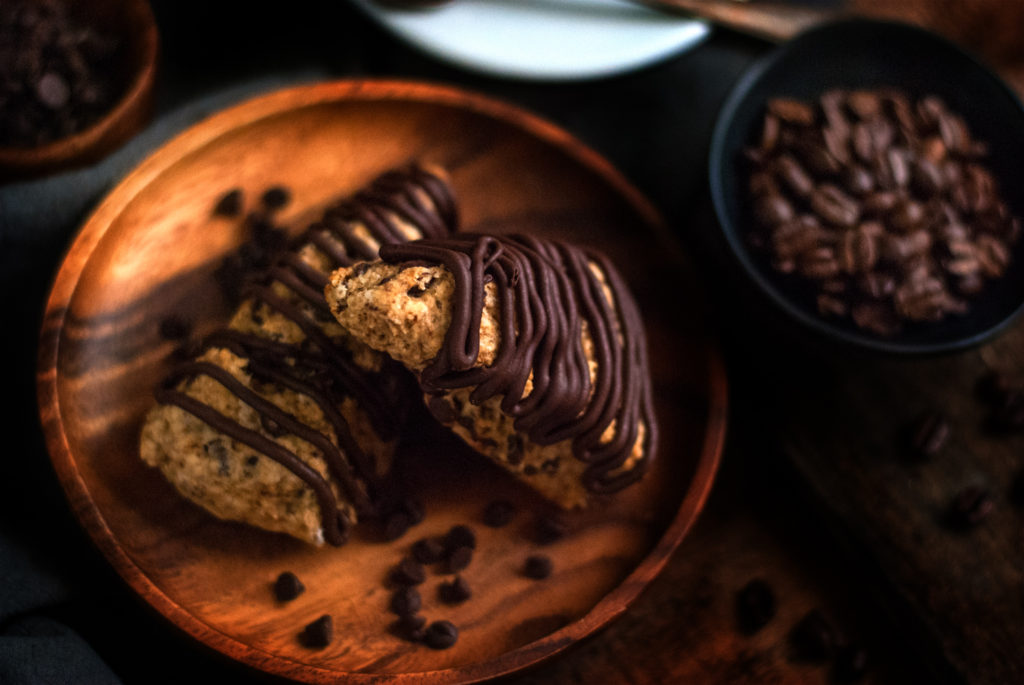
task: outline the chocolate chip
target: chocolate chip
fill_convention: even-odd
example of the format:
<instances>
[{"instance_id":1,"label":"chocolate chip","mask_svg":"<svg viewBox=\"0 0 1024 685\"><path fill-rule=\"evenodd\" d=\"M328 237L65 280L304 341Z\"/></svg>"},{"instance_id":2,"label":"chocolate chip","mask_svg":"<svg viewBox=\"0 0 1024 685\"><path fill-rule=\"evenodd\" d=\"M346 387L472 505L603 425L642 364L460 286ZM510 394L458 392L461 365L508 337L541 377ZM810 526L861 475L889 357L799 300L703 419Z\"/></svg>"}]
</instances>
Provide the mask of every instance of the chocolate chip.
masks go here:
<instances>
[{"instance_id":1,"label":"chocolate chip","mask_svg":"<svg viewBox=\"0 0 1024 685\"><path fill-rule=\"evenodd\" d=\"M403 559L398 566L394 568L391 574L391 578L396 584L410 586L420 584L424 582L426 575L423 565L412 559Z\"/></svg>"},{"instance_id":2,"label":"chocolate chip","mask_svg":"<svg viewBox=\"0 0 1024 685\"><path fill-rule=\"evenodd\" d=\"M411 521L409 515L403 511L395 511L388 516L385 522L384 531L384 536L386 540L391 541L399 539L407 532L411 525Z\"/></svg>"},{"instance_id":3,"label":"chocolate chip","mask_svg":"<svg viewBox=\"0 0 1024 685\"><path fill-rule=\"evenodd\" d=\"M279 437L285 435L288 431L285 429L278 423L272 419L264 415L260 415L260 423L262 428L270 435L274 437Z\"/></svg>"},{"instance_id":4,"label":"chocolate chip","mask_svg":"<svg viewBox=\"0 0 1024 685\"><path fill-rule=\"evenodd\" d=\"M497 500L490 503L484 511L483 520L486 525L493 528L500 528L509 524L512 520L516 512L516 507L510 502L506 500Z\"/></svg>"},{"instance_id":5,"label":"chocolate chip","mask_svg":"<svg viewBox=\"0 0 1024 685\"><path fill-rule=\"evenodd\" d=\"M431 564L441 560L445 552L444 545L439 541L433 538L425 538L416 542L412 547L412 553L414 558L422 564Z\"/></svg>"},{"instance_id":6,"label":"chocolate chip","mask_svg":"<svg viewBox=\"0 0 1024 685\"><path fill-rule=\"evenodd\" d=\"M476 548L476 538L475 534L471 528L465 525L460 524L452 527L444 537L444 545L449 550L453 550L461 547Z\"/></svg>"},{"instance_id":7,"label":"chocolate chip","mask_svg":"<svg viewBox=\"0 0 1024 685\"><path fill-rule=\"evenodd\" d=\"M444 620L433 622L428 628L424 636L424 643L432 649L445 649L454 645L458 638L458 630L451 622Z\"/></svg>"},{"instance_id":8,"label":"chocolate chip","mask_svg":"<svg viewBox=\"0 0 1024 685\"><path fill-rule=\"evenodd\" d=\"M422 603L420 593L413 586L405 586L395 591L391 599L389 606L392 612L401 616L416 614L420 610Z\"/></svg>"},{"instance_id":9,"label":"chocolate chip","mask_svg":"<svg viewBox=\"0 0 1024 685\"><path fill-rule=\"evenodd\" d=\"M422 615L415 614L411 615L402 616L392 623L390 627L390 632L400 638L412 642L421 642L424 638L426 632L425 628L426 620Z\"/></svg>"},{"instance_id":10,"label":"chocolate chip","mask_svg":"<svg viewBox=\"0 0 1024 685\"><path fill-rule=\"evenodd\" d=\"M994 508L995 503L989 490L979 485L970 485L961 489L954 497L950 505L947 519L950 526L957 528L969 528L979 524L990 515Z\"/></svg>"},{"instance_id":11,"label":"chocolate chip","mask_svg":"<svg viewBox=\"0 0 1024 685\"><path fill-rule=\"evenodd\" d=\"M737 594L736 601L737 618L741 632L748 634L753 634L769 623L776 616L776 601L774 592L764 579L756 578L747 583Z\"/></svg>"},{"instance_id":12,"label":"chocolate chip","mask_svg":"<svg viewBox=\"0 0 1024 685\"><path fill-rule=\"evenodd\" d=\"M169 315L160 321L159 328L159 333L162 338L166 340L181 340L187 338L191 332L192 328L191 323L182 317L177 315Z\"/></svg>"},{"instance_id":13,"label":"chocolate chip","mask_svg":"<svg viewBox=\"0 0 1024 685\"><path fill-rule=\"evenodd\" d=\"M523 569L523 573L526 577L537 580L541 580L550 576L553 570L553 562L547 555L530 555L526 560Z\"/></svg>"},{"instance_id":14,"label":"chocolate chip","mask_svg":"<svg viewBox=\"0 0 1024 685\"><path fill-rule=\"evenodd\" d=\"M466 546L461 547L457 547L448 554L447 565L448 571L453 573L465 569L471 562L473 554L473 548Z\"/></svg>"},{"instance_id":15,"label":"chocolate chip","mask_svg":"<svg viewBox=\"0 0 1024 685\"><path fill-rule=\"evenodd\" d=\"M288 571L280 574L276 580L273 587L276 599L280 602L285 602L293 600L305 591L305 587L294 573Z\"/></svg>"},{"instance_id":16,"label":"chocolate chip","mask_svg":"<svg viewBox=\"0 0 1024 685\"><path fill-rule=\"evenodd\" d=\"M920 459L927 459L933 457L941 450L948 440L950 433L950 426L943 413L931 410L919 418L912 427L911 440L912 455Z\"/></svg>"},{"instance_id":17,"label":"chocolate chip","mask_svg":"<svg viewBox=\"0 0 1024 685\"><path fill-rule=\"evenodd\" d=\"M536 521L535 532L534 538L537 543L543 545L551 544L565 537L568 533L568 527L566 523L560 519L549 516L543 516Z\"/></svg>"},{"instance_id":18,"label":"chocolate chip","mask_svg":"<svg viewBox=\"0 0 1024 685\"><path fill-rule=\"evenodd\" d=\"M441 601L447 604L457 604L465 601L470 598L472 594L467 582L460 576L456 576L452 581L443 583L439 586L438 595Z\"/></svg>"},{"instance_id":19,"label":"chocolate chip","mask_svg":"<svg viewBox=\"0 0 1024 685\"><path fill-rule=\"evenodd\" d=\"M299 635L299 640L302 645L311 648L323 648L329 645L333 638L333 623L330 615L325 614L320 617L306 626Z\"/></svg>"},{"instance_id":20,"label":"chocolate chip","mask_svg":"<svg viewBox=\"0 0 1024 685\"><path fill-rule=\"evenodd\" d=\"M868 660L866 650L856 645L843 645L837 652L832 671L832 681L841 685L858 682L863 679L867 671Z\"/></svg>"},{"instance_id":21,"label":"chocolate chip","mask_svg":"<svg viewBox=\"0 0 1024 685\"><path fill-rule=\"evenodd\" d=\"M821 662L830 657L840 641L838 634L834 627L819 610L814 609L807 613L794 627L790 633L789 638L795 656L798 660L813 662Z\"/></svg>"},{"instance_id":22,"label":"chocolate chip","mask_svg":"<svg viewBox=\"0 0 1024 685\"><path fill-rule=\"evenodd\" d=\"M261 199L262 204L265 208L273 210L282 208L290 202L291 198L291 193L289 189L283 186L274 186L269 188L262 194Z\"/></svg>"},{"instance_id":23,"label":"chocolate chip","mask_svg":"<svg viewBox=\"0 0 1024 685\"><path fill-rule=\"evenodd\" d=\"M240 215L243 204L243 191L239 188L235 188L230 190L220 197L214 207L213 212L216 215L226 217L236 217Z\"/></svg>"}]
</instances>

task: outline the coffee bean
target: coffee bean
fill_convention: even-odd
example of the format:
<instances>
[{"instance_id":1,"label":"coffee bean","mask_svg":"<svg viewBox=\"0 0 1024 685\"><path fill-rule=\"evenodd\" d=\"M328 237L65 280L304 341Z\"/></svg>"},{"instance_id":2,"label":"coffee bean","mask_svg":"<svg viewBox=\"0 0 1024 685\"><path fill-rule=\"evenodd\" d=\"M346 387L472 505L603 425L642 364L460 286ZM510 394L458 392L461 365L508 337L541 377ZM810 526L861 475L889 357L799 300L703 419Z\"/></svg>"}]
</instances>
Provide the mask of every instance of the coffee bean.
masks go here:
<instances>
[{"instance_id":1,"label":"coffee bean","mask_svg":"<svg viewBox=\"0 0 1024 685\"><path fill-rule=\"evenodd\" d=\"M287 187L281 186L273 186L264 191L261 197L261 202L264 207L270 210L274 210L279 209L287 205L291 199L291 192Z\"/></svg>"},{"instance_id":2,"label":"coffee bean","mask_svg":"<svg viewBox=\"0 0 1024 685\"><path fill-rule=\"evenodd\" d=\"M426 633L426 620L422 615L415 614L402 616L392 623L389 628L390 632L400 638L412 642L422 642Z\"/></svg>"},{"instance_id":3,"label":"coffee bean","mask_svg":"<svg viewBox=\"0 0 1024 685\"><path fill-rule=\"evenodd\" d=\"M391 579L394 583L405 586L411 586L420 584L424 582L426 577L424 566L417 561L412 559L404 559L391 572Z\"/></svg>"},{"instance_id":4,"label":"coffee bean","mask_svg":"<svg viewBox=\"0 0 1024 685\"><path fill-rule=\"evenodd\" d=\"M306 626L299 635L299 642L304 646L311 648L323 648L329 645L333 639L333 623L330 615L325 614L320 617Z\"/></svg>"},{"instance_id":5,"label":"coffee bean","mask_svg":"<svg viewBox=\"0 0 1024 685\"><path fill-rule=\"evenodd\" d=\"M447 604L459 604L469 599L472 594L467 582L460 576L456 576L452 581L443 583L439 586L438 595L441 601Z\"/></svg>"},{"instance_id":6,"label":"coffee bean","mask_svg":"<svg viewBox=\"0 0 1024 685\"><path fill-rule=\"evenodd\" d=\"M832 681L840 685L844 685L858 682L863 679L867 671L868 660L867 653L862 647L855 645L845 645L838 649L832 669Z\"/></svg>"},{"instance_id":7,"label":"coffee bean","mask_svg":"<svg viewBox=\"0 0 1024 685\"><path fill-rule=\"evenodd\" d=\"M454 548L448 553L447 564L448 571L452 573L465 569L471 563L473 554L473 548L466 546Z\"/></svg>"},{"instance_id":8,"label":"coffee bean","mask_svg":"<svg viewBox=\"0 0 1024 685\"><path fill-rule=\"evenodd\" d=\"M741 631L747 634L752 634L758 631L770 622L776 616L776 601L774 592L764 579L756 578L747 583L737 594L736 601L737 619Z\"/></svg>"},{"instance_id":9,"label":"coffee bean","mask_svg":"<svg viewBox=\"0 0 1024 685\"><path fill-rule=\"evenodd\" d=\"M966 528L975 526L979 524L990 515L994 508L995 504L988 489L978 485L969 485L960 490L952 500L948 514L948 521L951 526L959 528Z\"/></svg>"},{"instance_id":10,"label":"coffee bean","mask_svg":"<svg viewBox=\"0 0 1024 685\"><path fill-rule=\"evenodd\" d=\"M483 520L486 525L493 528L500 528L509 524L512 520L516 512L516 506L507 500L497 500L490 503L484 511Z\"/></svg>"},{"instance_id":11,"label":"coffee bean","mask_svg":"<svg viewBox=\"0 0 1024 685\"><path fill-rule=\"evenodd\" d=\"M412 550L413 557L419 562L423 564L431 564L441 560L444 556L445 549L443 544L438 540L431 538L425 538L418 541L413 545Z\"/></svg>"},{"instance_id":12,"label":"coffee bean","mask_svg":"<svg viewBox=\"0 0 1024 685\"><path fill-rule=\"evenodd\" d=\"M273 587L275 596L278 602L283 602L291 601L296 598L305 591L305 587L295 574L289 571L281 573L275 581Z\"/></svg>"},{"instance_id":13,"label":"coffee bean","mask_svg":"<svg viewBox=\"0 0 1024 685\"><path fill-rule=\"evenodd\" d=\"M837 226L849 228L855 225L859 218L860 210L856 202L840 189L832 184L822 184L812 194L810 198L811 206L817 214L827 221Z\"/></svg>"},{"instance_id":14,"label":"coffee bean","mask_svg":"<svg viewBox=\"0 0 1024 685\"><path fill-rule=\"evenodd\" d=\"M791 204L781 195L765 195L758 200L755 206L755 216L764 224L772 225L785 223L792 220L795 216L795 212Z\"/></svg>"},{"instance_id":15,"label":"coffee bean","mask_svg":"<svg viewBox=\"0 0 1024 685\"><path fill-rule=\"evenodd\" d=\"M471 549L475 549L477 544L475 534L469 526L460 524L452 527L447 533L444 538L444 545L449 552L460 547L467 547Z\"/></svg>"},{"instance_id":16,"label":"coffee bean","mask_svg":"<svg viewBox=\"0 0 1024 685\"><path fill-rule=\"evenodd\" d=\"M811 610L794 626L789 636L794 655L799 660L811 662L820 662L828 659L839 644L840 640L835 628L819 610Z\"/></svg>"},{"instance_id":17,"label":"coffee bean","mask_svg":"<svg viewBox=\"0 0 1024 685\"><path fill-rule=\"evenodd\" d=\"M550 576L553 570L553 562L547 555L532 555L526 558L523 570L523 573L526 577L537 580L545 579Z\"/></svg>"},{"instance_id":18,"label":"coffee bean","mask_svg":"<svg viewBox=\"0 0 1024 685\"><path fill-rule=\"evenodd\" d=\"M543 516L538 518L535 525L534 538L537 544L544 545L551 544L565 537L569 531L567 524L560 519L549 516Z\"/></svg>"},{"instance_id":19,"label":"coffee bean","mask_svg":"<svg viewBox=\"0 0 1024 685\"><path fill-rule=\"evenodd\" d=\"M802 126L812 126L815 122L815 114L813 109L806 104L798 100L790 98L777 97L769 100L767 104L767 108L769 112L780 120L786 123Z\"/></svg>"},{"instance_id":20,"label":"coffee bean","mask_svg":"<svg viewBox=\"0 0 1024 685\"><path fill-rule=\"evenodd\" d=\"M241 214L243 203L243 191L239 188L235 188L230 190L220 197L214 207L213 212L215 215L227 217L236 217Z\"/></svg>"},{"instance_id":21,"label":"coffee bean","mask_svg":"<svg viewBox=\"0 0 1024 685\"><path fill-rule=\"evenodd\" d=\"M426 645L433 649L445 649L449 648L455 644L458 638L458 630L451 622L444 620L433 622L427 629L423 640Z\"/></svg>"},{"instance_id":22,"label":"coffee bean","mask_svg":"<svg viewBox=\"0 0 1024 685\"><path fill-rule=\"evenodd\" d=\"M914 455L922 459L930 458L937 454L947 442L950 434L950 427L946 417L940 412L932 411L925 414L916 421L913 427L911 444Z\"/></svg>"},{"instance_id":23,"label":"coffee bean","mask_svg":"<svg viewBox=\"0 0 1024 685\"><path fill-rule=\"evenodd\" d=\"M778 175L789 187L796 195L801 197L809 195L814 188L814 182L800 163L791 154L784 154L779 157L776 162L778 170Z\"/></svg>"},{"instance_id":24,"label":"coffee bean","mask_svg":"<svg viewBox=\"0 0 1024 685\"><path fill-rule=\"evenodd\" d=\"M421 597L418 591L412 586L404 586L395 591L391 599L389 606L392 612L401 616L416 614L420 609L422 605Z\"/></svg>"}]
</instances>

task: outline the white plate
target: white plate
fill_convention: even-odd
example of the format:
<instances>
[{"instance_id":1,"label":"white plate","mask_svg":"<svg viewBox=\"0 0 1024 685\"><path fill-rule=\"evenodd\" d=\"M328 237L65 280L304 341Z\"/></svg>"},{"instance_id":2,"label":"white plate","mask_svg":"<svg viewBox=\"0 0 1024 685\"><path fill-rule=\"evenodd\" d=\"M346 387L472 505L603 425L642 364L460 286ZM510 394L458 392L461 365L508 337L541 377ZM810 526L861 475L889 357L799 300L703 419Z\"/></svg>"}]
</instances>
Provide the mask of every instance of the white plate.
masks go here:
<instances>
[{"instance_id":1,"label":"white plate","mask_svg":"<svg viewBox=\"0 0 1024 685\"><path fill-rule=\"evenodd\" d=\"M624 0L455 0L439 7L423 9L397 9L384 7L371 0L352 0L371 16L404 40L439 58L468 69L500 76L544 80L564 80L601 77L639 68L696 45L710 32L705 22L657 12Z\"/></svg>"}]
</instances>

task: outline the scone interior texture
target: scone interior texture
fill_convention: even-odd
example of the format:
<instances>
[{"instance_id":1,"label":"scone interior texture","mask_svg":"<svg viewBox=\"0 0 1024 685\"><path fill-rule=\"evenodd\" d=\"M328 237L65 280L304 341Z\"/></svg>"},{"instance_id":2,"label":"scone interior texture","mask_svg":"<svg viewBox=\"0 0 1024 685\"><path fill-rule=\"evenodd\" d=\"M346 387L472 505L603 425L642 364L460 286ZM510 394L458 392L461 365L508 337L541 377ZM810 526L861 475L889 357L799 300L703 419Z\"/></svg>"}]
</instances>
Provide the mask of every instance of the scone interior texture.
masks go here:
<instances>
[{"instance_id":1,"label":"scone interior texture","mask_svg":"<svg viewBox=\"0 0 1024 685\"><path fill-rule=\"evenodd\" d=\"M613 264L601 254L561 242L526 236L491 236L462 234L444 239L422 240L380 249L381 260L335 271L325 292L333 316L353 336L417 372L431 413L468 443L564 508L585 507L596 493L613 493L640 479L647 467L657 440L644 328L637 306Z\"/></svg>"},{"instance_id":2,"label":"scone interior texture","mask_svg":"<svg viewBox=\"0 0 1024 685\"><path fill-rule=\"evenodd\" d=\"M353 523L375 511L377 485L388 471L407 407L407 391L394 363L345 332L330 315L322 293L332 269L375 257L380 246L422 237L442 237L455 229L457 218L453 197L442 170L412 166L384 174L356 195L331 207L266 271L247 288L247 296L226 327L205 338L200 355L176 367L156 393L158 403L148 414L142 430L140 453L145 463L157 467L183 495L219 517L285 533L314 544L343 544Z\"/></svg>"}]
</instances>

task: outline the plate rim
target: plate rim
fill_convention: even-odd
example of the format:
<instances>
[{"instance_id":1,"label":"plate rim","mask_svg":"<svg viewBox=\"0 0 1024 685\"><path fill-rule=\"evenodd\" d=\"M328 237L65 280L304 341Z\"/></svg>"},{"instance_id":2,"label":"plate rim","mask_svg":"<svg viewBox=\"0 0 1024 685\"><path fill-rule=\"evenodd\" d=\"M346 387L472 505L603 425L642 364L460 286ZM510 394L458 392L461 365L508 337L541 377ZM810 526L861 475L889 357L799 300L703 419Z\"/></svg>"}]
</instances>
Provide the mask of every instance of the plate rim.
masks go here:
<instances>
[{"instance_id":1,"label":"plate rim","mask_svg":"<svg viewBox=\"0 0 1024 685\"><path fill-rule=\"evenodd\" d=\"M676 514L654 546L622 581L580 618L547 635L491 659L441 670L388 674L365 673L333 670L302 662L242 642L189 613L156 585L121 546L92 497L68 443L57 387L61 332L70 303L89 258L111 224L111 219L154 179L183 157L233 129L294 108L343 100L406 100L464 108L510 125L553 145L614 187L662 242L670 235L658 211L610 162L563 129L522 108L485 96L448 86L424 82L380 79L346 79L287 87L259 95L206 117L159 146L112 188L81 225L62 260L47 299L39 341L36 380L38 410L49 456L76 519L127 585L161 615L192 638L234 660L261 671L313 683L429 682L466 683L507 675L542 663L618 618L660 572L697 519L706 502L720 464L726 434L728 395L725 367L708 317L701 311L708 328L706 345L707 407L705 431L693 475Z\"/></svg>"}]
</instances>

